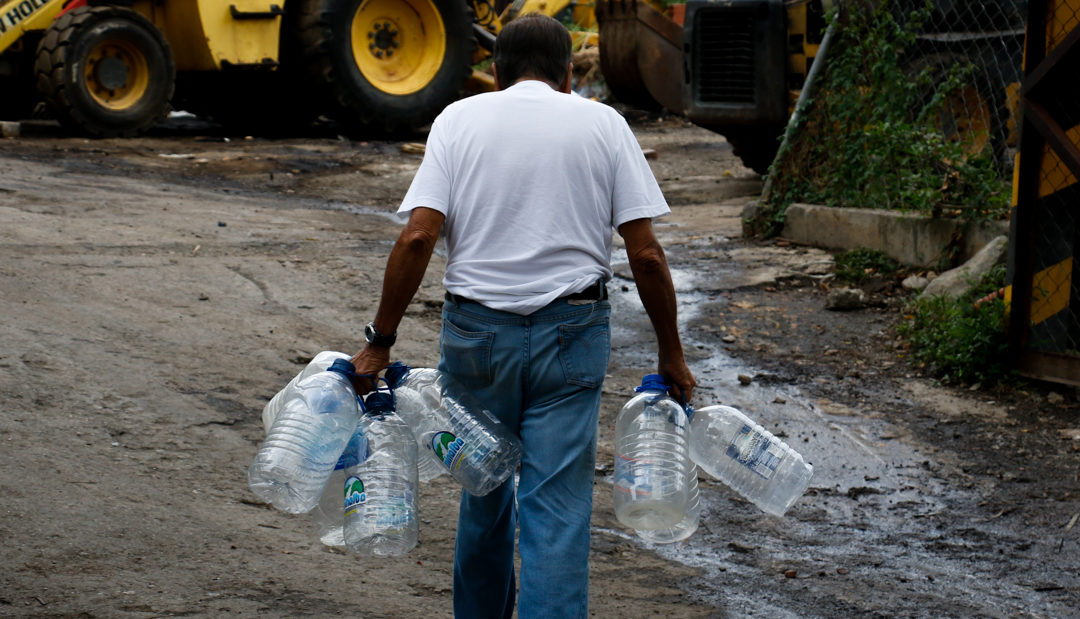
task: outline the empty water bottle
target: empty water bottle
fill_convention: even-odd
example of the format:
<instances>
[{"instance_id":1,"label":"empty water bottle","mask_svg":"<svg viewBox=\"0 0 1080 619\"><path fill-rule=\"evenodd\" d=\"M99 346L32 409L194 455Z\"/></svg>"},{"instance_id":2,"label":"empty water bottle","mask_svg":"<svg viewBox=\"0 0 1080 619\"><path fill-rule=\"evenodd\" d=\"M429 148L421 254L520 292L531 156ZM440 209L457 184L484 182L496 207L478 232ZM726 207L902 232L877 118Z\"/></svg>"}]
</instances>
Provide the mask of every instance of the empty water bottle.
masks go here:
<instances>
[{"instance_id":1,"label":"empty water bottle","mask_svg":"<svg viewBox=\"0 0 1080 619\"><path fill-rule=\"evenodd\" d=\"M690 453L692 458L705 472L724 483L767 513L780 516L807 490L814 468L798 453L738 410L729 406L717 405L695 410L691 424Z\"/></svg>"},{"instance_id":2,"label":"empty water bottle","mask_svg":"<svg viewBox=\"0 0 1080 619\"><path fill-rule=\"evenodd\" d=\"M397 412L411 427L421 450L427 452L442 469L448 472L471 494L481 496L492 491L512 475L521 459L522 449L519 439L491 414L478 399L448 374L429 368L413 368L396 362L386 369L386 379L393 390L398 403Z\"/></svg>"},{"instance_id":3,"label":"empty water bottle","mask_svg":"<svg viewBox=\"0 0 1080 619\"><path fill-rule=\"evenodd\" d=\"M256 494L279 509L289 513L305 513L315 507L334 468L356 428L358 416L358 403L350 378L355 371L349 360L337 359L326 372L317 373L301 381L291 396L286 399L280 411L248 472L249 485Z\"/></svg>"},{"instance_id":4,"label":"empty water bottle","mask_svg":"<svg viewBox=\"0 0 1080 619\"><path fill-rule=\"evenodd\" d=\"M376 391L366 396L363 414L357 425L367 444L367 458L345 470L344 501L344 542L350 550L368 556L389 556L406 554L417 544L418 536L416 442L407 424L394 412L392 395L385 391Z\"/></svg>"},{"instance_id":5,"label":"empty water bottle","mask_svg":"<svg viewBox=\"0 0 1080 619\"><path fill-rule=\"evenodd\" d=\"M687 437L689 424L684 409L667 394L667 387L660 375L645 375L634 397L625 404L616 419L615 444L614 505L617 519L627 527L640 531L666 529L678 525L687 515L688 475L692 466L688 456Z\"/></svg>"},{"instance_id":6,"label":"empty water bottle","mask_svg":"<svg viewBox=\"0 0 1080 619\"><path fill-rule=\"evenodd\" d=\"M345 478L344 469L335 469L330 476L318 503L310 512L317 536L320 542L330 547L344 547L343 525L344 521L342 506L342 495Z\"/></svg>"},{"instance_id":7,"label":"empty water bottle","mask_svg":"<svg viewBox=\"0 0 1080 619\"><path fill-rule=\"evenodd\" d=\"M424 396L433 392L419 388L420 383L428 379L434 380L437 370L422 368L412 368L399 362L396 362L387 368L386 375L387 382L394 391L396 413L413 429L418 445L418 477L421 482L427 482L449 472L428 444L434 432L431 428L433 424L429 411L439 407L433 402L425 403Z\"/></svg>"},{"instance_id":8,"label":"empty water bottle","mask_svg":"<svg viewBox=\"0 0 1080 619\"><path fill-rule=\"evenodd\" d=\"M309 376L327 370L336 359L350 359L349 354L333 351L321 351L312 360L275 395L271 399L264 407L262 414L262 420L264 424L264 431L268 433L284 402L295 390L296 385Z\"/></svg>"},{"instance_id":9,"label":"empty water bottle","mask_svg":"<svg viewBox=\"0 0 1080 619\"><path fill-rule=\"evenodd\" d=\"M361 430L357 429L351 438L328 481L318 504L310 512L318 538L325 545L335 547L345 547L343 531L344 518L343 505L343 495L345 483L345 470L357 464L367 458L367 443Z\"/></svg>"},{"instance_id":10,"label":"empty water bottle","mask_svg":"<svg viewBox=\"0 0 1080 619\"><path fill-rule=\"evenodd\" d=\"M647 530L636 530L637 535L646 541L656 544L668 544L678 542L689 538L698 529L702 512L698 480L698 468L695 464L689 473L686 516L674 526L665 529Z\"/></svg>"}]
</instances>

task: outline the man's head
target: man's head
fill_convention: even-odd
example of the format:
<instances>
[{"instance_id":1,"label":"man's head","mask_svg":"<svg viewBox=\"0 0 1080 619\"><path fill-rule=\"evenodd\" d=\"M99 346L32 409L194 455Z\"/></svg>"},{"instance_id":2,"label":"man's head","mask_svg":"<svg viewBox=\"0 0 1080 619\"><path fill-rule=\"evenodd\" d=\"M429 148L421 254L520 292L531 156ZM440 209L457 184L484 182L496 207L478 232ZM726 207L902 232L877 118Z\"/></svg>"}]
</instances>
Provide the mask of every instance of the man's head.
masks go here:
<instances>
[{"instance_id":1,"label":"man's head","mask_svg":"<svg viewBox=\"0 0 1080 619\"><path fill-rule=\"evenodd\" d=\"M571 56L571 37L565 26L553 18L540 14L532 13L517 18L508 23L499 33L494 46L494 63L497 80L500 88L508 87L522 78L534 78L549 82L558 88L568 85Z\"/></svg>"}]
</instances>

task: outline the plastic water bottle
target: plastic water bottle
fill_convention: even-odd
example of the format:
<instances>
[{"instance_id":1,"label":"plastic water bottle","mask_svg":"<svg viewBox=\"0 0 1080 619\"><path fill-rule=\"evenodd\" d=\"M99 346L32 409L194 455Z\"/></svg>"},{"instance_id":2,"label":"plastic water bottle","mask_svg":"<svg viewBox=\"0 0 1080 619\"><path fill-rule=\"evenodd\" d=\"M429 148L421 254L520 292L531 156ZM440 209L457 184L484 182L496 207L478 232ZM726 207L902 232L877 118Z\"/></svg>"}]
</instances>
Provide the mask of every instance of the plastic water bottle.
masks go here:
<instances>
[{"instance_id":1,"label":"plastic water bottle","mask_svg":"<svg viewBox=\"0 0 1080 619\"><path fill-rule=\"evenodd\" d=\"M304 369L286 384L264 407L262 414L262 420L264 424L264 430L268 434L284 402L295 390L296 385L309 376L327 370L336 359L347 359L351 357L344 353L333 351L322 351L315 356Z\"/></svg>"},{"instance_id":2,"label":"plastic water bottle","mask_svg":"<svg viewBox=\"0 0 1080 619\"><path fill-rule=\"evenodd\" d=\"M300 382L291 396L286 399L248 473L249 486L258 496L283 511L290 513L306 513L315 507L334 468L355 430L358 417L358 405L355 392L349 378L355 371L349 360L334 360L328 371L315 374Z\"/></svg>"},{"instance_id":3,"label":"plastic water bottle","mask_svg":"<svg viewBox=\"0 0 1080 619\"><path fill-rule=\"evenodd\" d=\"M449 472L471 495L482 496L492 491L512 475L521 459L522 449L519 439L502 423L483 407L482 403L451 376L436 369L410 367L396 362L386 369L386 379L397 397L397 412L411 427L421 450L428 453L442 470Z\"/></svg>"},{"instance_id":4,"label":"plastic water bottle","mask_svg":"<svg viewBox=\"0 0 1080 619\"><path fill-rule=\"evenodd\" d=\"M780 516L807 490L814 468L798 453L738 410L729 406L717 405L695 410L691 424L690 453L693 460L708 474L723 482L745 498L767 513Z\"/></svg>"},{"instance_id":5,"label":"plastic water bottle","mask_svg":"<svg viewBox=\"0 0 1080 619\"><path fill-rule=\"evenodd\" d=\"M358 424L359 428L366 440L368 455L363 461L345 470L344 495L344 542L350 550L368 556L389 556L405 554L417 545L418 536L416 442L407 424L394 412L392 395L385 391L375 391L367 396L364 413Z\"/></svg>"},{"instance_id":6,"label":"plastic water bottle","mask_svg":"<svg viewBox=\"0 0 1080 619\"><path fill-rule=\"evenodd\" d=\"M435 431L427 426L433 425L428 412L438 406L424 401L424 393L432 394L432 391L419 388L420 384L436 380L437 370L422 368L412 368L399 362L396 362L387 368L386 375L387 382L394 391L396 412L413 430L418 446L418 476L420 481L426 483L448 472L442 461L428 445Z\"/></svg>"},{"instance_id":7,"label":"plastic water bottle","mask_svg":"<svg viewBox=\"0 0 1080 619\"><path fill-rule=\"evenodd\" d=\"M342 496L345 478L344 469L334 469L328 481L317 505L311 510L310 515L319 541L325 545L333 547L345 547L343 531L344 518L342 507Z\"/></svg>"},{"instance_id":8,"label":"plastic water bottle","mask_svg":"<svg viewBox=\"0 0 1080 619\"><path fill-rule=\"evenodd\" d=\"M702 512L698 480L698 468L695 464L691 469L689 476L688 494L686 516L677 525L665 529L647 530L636 530L637 535L646 541L656 544L668 544L678 542L689 538L698 529Z\"/></svg>"},{"instance_id":9,"label":"plastic water bottle","mask_svg":"<svg viewBox=\"0 0 1080 619\"><path fill-rule=\"evenodd\" d=\"M651 374L644 377L637 394L626 403L616 419L615 448L614 505L617 519L627 527L640 531L661 530L676 526L686 517L687 507L688 476L691 469L687 443L689 424L684 408L667 395L667 387L660 375Z\"/></svg>"},{"instance_id":10,"label":"plastic water bottle","mask_svg":"<svg viewBox=\"0 0 1080 619\"><path fill-rule=\"evenodd\" d=\"M310 512L317 536L324 545L335 547L345 547L343 529L344 522L343 501L346 469L352 467L367 458L367 443L361 430L357 429L351 438L328 481L318 504Z\"/></svg>"}]
</instances>

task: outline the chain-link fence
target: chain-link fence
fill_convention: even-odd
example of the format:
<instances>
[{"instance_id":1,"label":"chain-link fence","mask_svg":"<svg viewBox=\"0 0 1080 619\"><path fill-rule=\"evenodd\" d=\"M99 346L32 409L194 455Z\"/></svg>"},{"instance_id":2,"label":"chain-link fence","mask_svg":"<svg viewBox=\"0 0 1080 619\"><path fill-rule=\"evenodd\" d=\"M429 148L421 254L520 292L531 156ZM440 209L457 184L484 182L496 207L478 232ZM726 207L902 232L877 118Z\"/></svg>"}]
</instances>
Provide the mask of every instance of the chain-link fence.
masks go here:
<instances>
[{"instance_id":1,"label":"chain-link fence","mask_svg":"<svg viewBox=\"0 0 1080 619\"><path fill-rule=\"evenodd\" d=\"M969 2L949 0L847 0L831 20L828 52L814 60L823 68L807 87L806 103L798 111L770 174L766 213L776 222L786 205L796 200L830 205L919 211L969 220L1004 219L1009 211L1009 189L1017 143L1017 113L1027 3L1020 0Z\"/></svg>"},{"instance_id":2,"label":"chain-link fence","mask_svg":"<svg viewBox=\"0 0 1080 619\"><path fill-rule=\"evenodd\" d=\"M1013 214L1010 265L1011 318L1010 334L1022 372L1034 377L1080 384L1080 278L1075 270L1080 265L1076 259L1080 229L1080 125L1080 87L1075 76L1080 75L1080 0L1031 2L1024 84L1021 95L1023 113L1016 188L1016 207Z\"/></svg>"},{"instance_id":3,"label":"chain-link fence","mask_svg":"<svg viewBox=\"0 0 1080 619\"><path fill-rule=\"evenodd\" d=\"M995 2L977 2L937 0L924 7L918 0L897 1L893 11L900 23L911 23L915 31L914 43L904 50L903 69L917 81L921 104L928 104L935 95L941 99L940 109L929 111L940 130L951 139L962 141L967 153L977 153L989 148L998 165L1009 170L1017 142L1018 96L1025 29L1025 2L1018 0L999 0Z\"/></svg>"}]
</instances>

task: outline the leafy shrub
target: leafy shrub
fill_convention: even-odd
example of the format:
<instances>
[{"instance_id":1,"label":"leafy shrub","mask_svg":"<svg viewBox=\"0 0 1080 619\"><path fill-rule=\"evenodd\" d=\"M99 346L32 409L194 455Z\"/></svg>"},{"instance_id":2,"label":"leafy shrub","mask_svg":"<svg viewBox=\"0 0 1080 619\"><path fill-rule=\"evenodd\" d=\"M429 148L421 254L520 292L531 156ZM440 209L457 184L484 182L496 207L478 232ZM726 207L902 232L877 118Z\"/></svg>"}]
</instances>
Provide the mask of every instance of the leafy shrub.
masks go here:
<instances>
[{"instance_id":1,"label":"leafy shrub","mask_svg":"<svg viewBox=\"0 0 1080 619\"><path fill-rule=\"evenodd\" d=\"M999 297L985 299L1002 288L1005 278L1005 269L1000 265L986 275L973 290L958 299L941 296L926 298L919 297L915 300L905 321L897 329L909 345L912 358L921 363L935 376L946 382L993 384L1007 380L1014 374L1009 362L1005 302Z\"/></svg>"}]
</instances>

